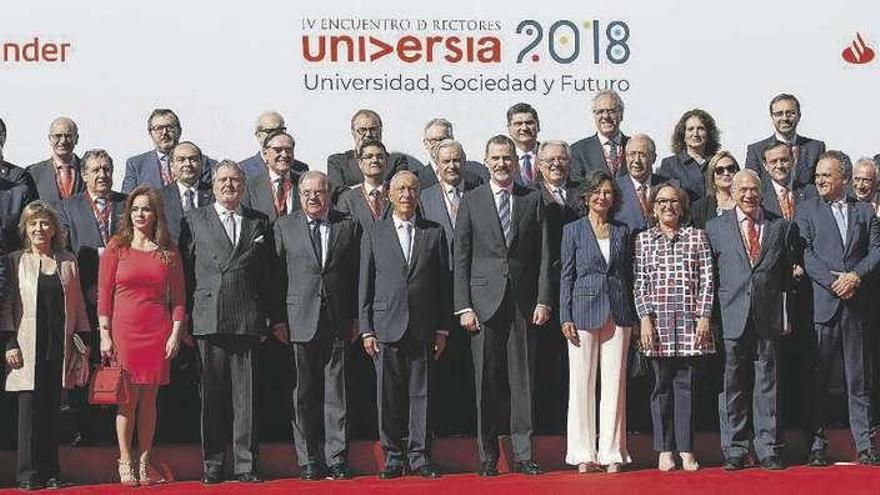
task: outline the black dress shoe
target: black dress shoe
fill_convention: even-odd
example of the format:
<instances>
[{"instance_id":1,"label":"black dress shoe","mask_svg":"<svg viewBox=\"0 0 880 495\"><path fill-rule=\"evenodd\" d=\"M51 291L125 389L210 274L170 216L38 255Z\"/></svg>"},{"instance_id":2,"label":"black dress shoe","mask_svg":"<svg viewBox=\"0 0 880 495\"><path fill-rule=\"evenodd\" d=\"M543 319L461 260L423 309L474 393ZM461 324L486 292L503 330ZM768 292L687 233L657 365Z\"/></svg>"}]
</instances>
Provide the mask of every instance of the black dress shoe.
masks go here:
<instances>
[{"instance_id":1,"label":"black dress shoe","mask_svg":"<svg viewBox=\"0 0 880 495\"><path fill-rule=\"evenodd\" d=\"M876 466L880 465L880 456L873 448L869 448L858 453L858 463L861 465L872 466Z\"/></svg>"},{"instance_id":2,"label":"black dress shoe","mask_svg":"<svg viewBox=\"0 0 880 495\"><path fill-rule=\"evenodd\" d=\"M518 461L514 463L513 468L513 472L517 473L521 473L527 475L542 475L543 473L539 465L536 461L532 460L527 460L525 461Z\"/></svg>"},{"instance_id":3,"label":"black dress shoe","mask_svg":"<svg viewBox=\"0 0 880 495\"><path fill-rule=\"evenodd\" d=\"M65 488L71 486L71 482L70 484L58 476L53 476L46 480L45 487L49 489L60 489Z\"/></svg>"},{"instance_id":4,"label":"black dress shoe","mask_svg":"<svg viewBox=\"0 0 880 495\"><path fill-rule=\"evenodd\" d=\"M308 481L317 481L322 479L322 474L320 466L315 463L305 465L301 468L300 475L301 480Z\"/></svg>"},{"instance_id":5,"label":"black dress shoe","mask_svg":"<svg viewBox=\"0 0 880 495\"><path fill-rule=\"evenodd\" d=\"M327 478L335 480L347 480L352 478L352 474L347 464L343 463L339 463L329 467L327 473Z\"/></svg>"},{"instance_id":6,"label":"black dress shoe","mask_svg":"<svg viewBox=\"0 0 880 495\"><path fill-rule=\"evenodd\" d=\"M246 483L262 483L265 481L261 477L254 473L242 473L244 474L239 474L235 476L235 480L239 482Z\"/></svg>"},{"instance_id":7,"label":"black dress shoe","mask_svg":"<svg viewBox=\"0 0 880 495\"><path fill-rule=\"evenodd\" d=\"M808 456L807 465L811 467L825 467L829 466L829 462L827 458L824 450L812 450Z\"/></svg>"},{"instance_id":8,"label":"black dress shoe","mask_svg":"<svg viewBox=\"0 0 880 495\"><path fill-rule=\"evenodd\" d=\"M772 455L762 460L760 464L763 469L768 470L781 470L785 469L785 465L780 458L774 455Z\"/></svg>"},{"instance_id":9,"label":"black dress shoe","mask_svg":"<svg viewBox=\"0 0 880 495\"><path fill-rule=\"evenodd\" d=\"M403 465L386 465L385 469L380 472L378 476L381 479L385 480L398 478L403 476Z\"/></svg>"},{"instance_id":10,"label":"black dress shoe","mask_svg":"<svg viewBox=\"0 0 880 495\"><path fill-rule=\"evenodd\" d=\"M491 477L498 476L497 462L483 462L479 471L478 470L478 475L482 477Z\"/></svg>"},{"instance_id":11,"label":"black dress shoe","mask_svg":"<svg viewBox=\"0 0 880 495\"><path fill-rule=\"evenodd\" d=\"M205 472L201 480L202 484L209 485L218 484L223 482L223 476L218 472Z\"/></svg>"},{"instance_id":12,"label":"black dress shoe","mask_svg":"<svg viewBox=\"0 0 880 495\"><path fill-rule=\"evenodd\" d=\"M427 479L436 479L442 476L441 475L440 471L435 467L429 464L427 464L415 470L414 474Z\"/></svg>"},{"instance_id":13,"label":"black dress shoe","mask_svg":"<svg viewBox=\"0 0 880 495\"><path fill-rule=\"evenodd\" d=\"M732 456L727 458L726 458L723 464L723 469L727 471L736 471L744 469L744 460L742 456Z\"/></svg>"},{"instance_id":14,"label":"black dress shoe","mask_svg":"<svg viewBox=\"0 0 880 495\"><path fill-rule=\"evenodd\" d=\"M45 487L40 481L34 480L27 480L25 481L21 481L17 483L17 487L22 490L28 491L39 490Z\"/></svg>"}]
</instances>

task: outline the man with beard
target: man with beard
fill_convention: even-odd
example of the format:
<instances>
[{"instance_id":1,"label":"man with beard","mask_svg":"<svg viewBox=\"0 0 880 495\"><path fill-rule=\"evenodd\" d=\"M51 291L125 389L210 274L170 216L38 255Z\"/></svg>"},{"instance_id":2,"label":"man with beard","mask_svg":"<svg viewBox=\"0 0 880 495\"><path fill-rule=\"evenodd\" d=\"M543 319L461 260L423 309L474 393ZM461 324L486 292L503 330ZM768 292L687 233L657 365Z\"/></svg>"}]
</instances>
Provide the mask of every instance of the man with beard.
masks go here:
<instances>
[{"instance_id":1,"label":"man with beard","mask_svg":"<svg viewBox=\"0 0 880 495\"><path fill-rule=\"evenodd\" d=\"M800 189L813 182L813 176L818 158L825 150L825 142L798 135L797 129L801 116L801 109L799 101L794 95L784 93L774 96L769 105L769 111L774 130L774 134L764 139L751 144L747 148L745 166L759 173L763 178L765 171L763 165L763 151L769 144L778 143L786 143L791 149L793 174L791 187L796 190Z\"/></svg>"},{"instance_id":2,"label":"man with beard","mask_svg":"<svg viewBox=\"0 0 880 495\"><path fill-rule=\"evenodd\" d=\"M606 169L614 176L625 175L626 171L623 160L623 155L628 138L619 130L624 114L624 103L618 94L612 90L604 90L596 93L592 101L592 114L597 132L593 135L575 142L571 147L571 178L576 182L581 182L589 170Z\"/></svg>"},{"instance_id":3,"label":"man with beard","mask_svg":"<svg viewBox=\"0 0 880 495\"><path fill-rule=\"evenodd\" d=\"M78 127L74 121L66 117L59 117L51 122L48 136L52 151L52 156L44 161L31 165L26 169L34 181L38 198L54 204L75 194L83 192L85 187L80 174L80 160L73 151L78 141Z\"/></svg>"}]
</instances>

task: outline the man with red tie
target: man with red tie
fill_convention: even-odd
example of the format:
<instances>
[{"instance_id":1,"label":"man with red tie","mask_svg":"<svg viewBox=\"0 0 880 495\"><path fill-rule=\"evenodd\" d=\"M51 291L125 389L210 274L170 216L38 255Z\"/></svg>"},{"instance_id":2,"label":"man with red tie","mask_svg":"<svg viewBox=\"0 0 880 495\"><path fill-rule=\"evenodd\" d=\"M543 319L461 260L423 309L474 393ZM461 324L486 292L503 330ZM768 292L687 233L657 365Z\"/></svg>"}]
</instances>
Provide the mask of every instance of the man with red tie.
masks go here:
<instances>
[{"instance_id":1,"label":"man with red tie","mask_svg":"<svg viewBox=\"0 0 880 495\"><path fill-rule=\"evenodd\" d=\"M623 157L628 138L621 132L620 127L624 114L624 103L618 94L611 89L597 92L592 101L592 114L597 132L593 135L575 142L571 147L571 179L580 183L590 170L607 169L613 177L627 174Z\"/></svg>"},{"instance_id":2,"label":"man with red tie","mask_svg":"<svg viewBox=\"0 0 880 495\"><path fill-rule=\"evenodd\" d=\"M41 162L31 165L26 169L33 179L35 184L38 198L52 203L56 203L84 190L84 185L80 176L80 170L81 162L74 152L78 139L78 127L74 121L66 117L59 117L52 121L48 135L52 153L51 157Z\"/></svg>"},{"instance_id":3,"label":"man with red tie","mask_svg":"<svg viewBox=\"0 0 880 495\"><path fill-rule=\"evenodd\" d=\"M340 211L351 214L360 224L362 228L366 229L377 221L386 218L388 211L387 193L384 178L389 156L384 145L380 141L366 140L361 145L357 154L358 166L364 177L363 182L345 191L340 195L337 206Z\"/></svg>"},{"instance_id":4,"label":"man with red tie","mask_svg":"<svg viewBox=\"0 0 880 495\"><path fill-rule=\"evenodd\" d=\"M261 154L266 165L262 172L253 174L247 178L245 197L242 202L243 205L266 214L272 222L300 208L298 196L298 176L291 171L294 163L295 139L285 132L275 132L267 136L263 143Z\"/></svg>"}]
</instances>

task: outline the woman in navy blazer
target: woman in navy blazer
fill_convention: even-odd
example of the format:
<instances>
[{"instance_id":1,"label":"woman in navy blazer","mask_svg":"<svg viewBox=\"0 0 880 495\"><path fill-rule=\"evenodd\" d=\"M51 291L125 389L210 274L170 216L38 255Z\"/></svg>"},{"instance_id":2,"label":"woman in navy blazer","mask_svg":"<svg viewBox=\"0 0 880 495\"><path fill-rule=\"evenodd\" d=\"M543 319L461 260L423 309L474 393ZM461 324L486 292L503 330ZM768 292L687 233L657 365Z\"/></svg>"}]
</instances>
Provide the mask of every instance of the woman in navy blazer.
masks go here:
<instances>
[{"instance_id":1,"label":"woman in navy blazer","mask_svg":"<svg viewBox=\"0 0 880 495\"><path fill-rule=\"evenodd\" d=\"M625 401L626 365L631 328L636 321L632 297L630 239L628 228L623 224L612 220L620 196L613 178L607 171L597 170L587 175L580 190L588 212L586 217L566 225L563 230L561 253L560 319L563 333L568 341L569 359L569 397L566 463L578 466L580 473L599 471L619 472L624 464L631 462L626 447ZM601 390L597 449L596 438L596 376L601 363Z\"/></svg>"}]
</instances>

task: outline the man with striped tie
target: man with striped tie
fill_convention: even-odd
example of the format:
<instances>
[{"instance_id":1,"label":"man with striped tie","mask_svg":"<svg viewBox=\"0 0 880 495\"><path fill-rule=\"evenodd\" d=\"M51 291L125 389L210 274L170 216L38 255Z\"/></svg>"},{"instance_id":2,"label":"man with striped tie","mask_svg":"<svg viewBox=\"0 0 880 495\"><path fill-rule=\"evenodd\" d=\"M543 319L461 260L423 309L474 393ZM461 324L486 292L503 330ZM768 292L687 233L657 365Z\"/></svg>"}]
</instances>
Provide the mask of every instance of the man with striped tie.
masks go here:
<instances>
[{"instance_id":1,"label":"man with striped tie","mask_svg":"<svg viewBox=\"0 0 880 495\"><path fill-rule=\"evenodd\" d=\"M515 144L508 137L499 135L490 139L486 145L485 162L491 173L490 182L473 190L461 200L456 219L454 265L454 307L462 325L470 333L475 372L478 420L478 444L482 476L497 476L499 420L509 403L511 436L514 458L513 471L531 475L542 474L541 468L532 456L535 339L537 328L550 320L552 293L550 279L549 235L540 193L514 183L516 160Z\"/></svg>"}]
</instances>

